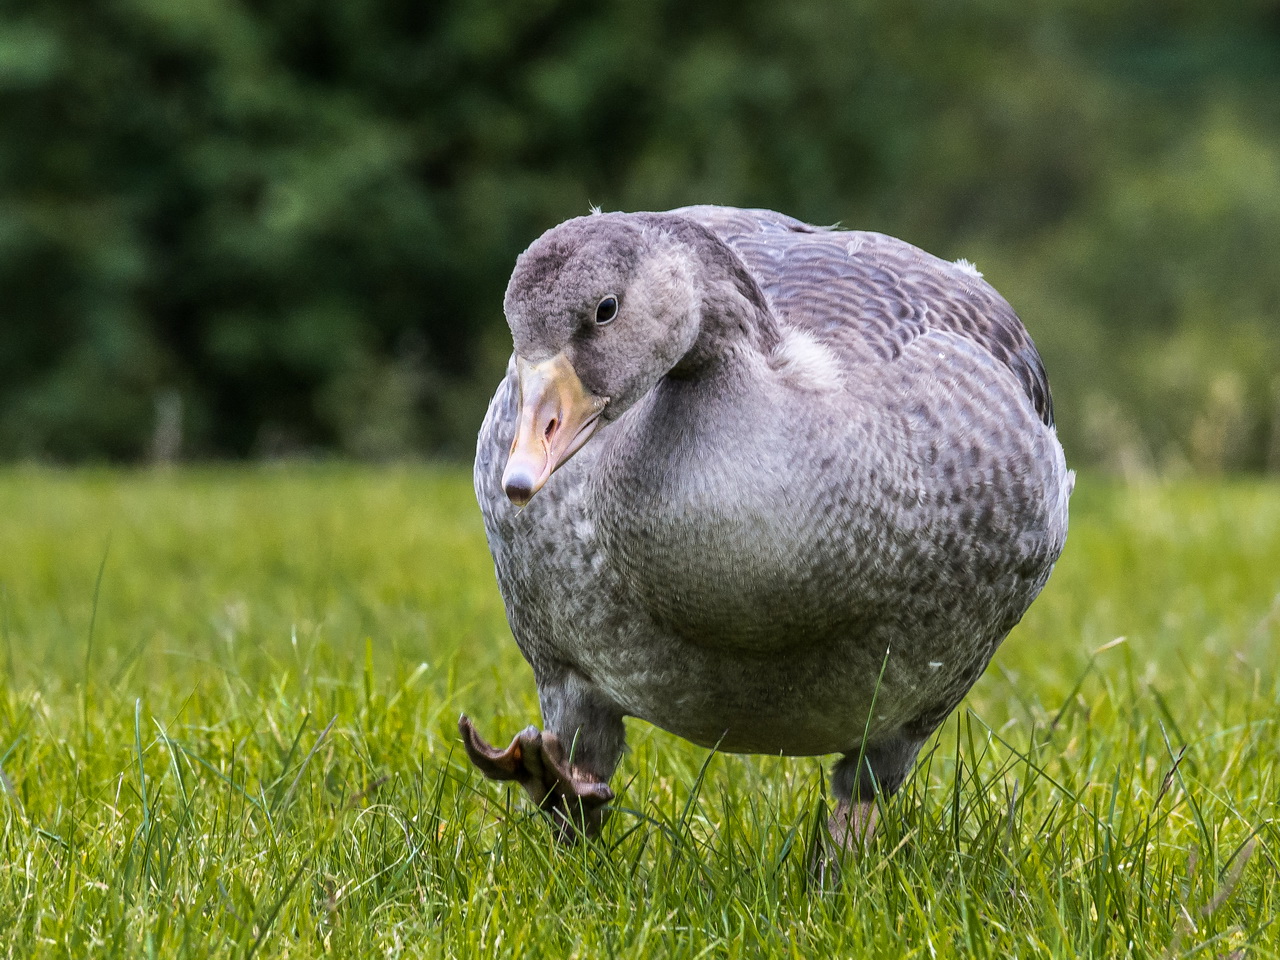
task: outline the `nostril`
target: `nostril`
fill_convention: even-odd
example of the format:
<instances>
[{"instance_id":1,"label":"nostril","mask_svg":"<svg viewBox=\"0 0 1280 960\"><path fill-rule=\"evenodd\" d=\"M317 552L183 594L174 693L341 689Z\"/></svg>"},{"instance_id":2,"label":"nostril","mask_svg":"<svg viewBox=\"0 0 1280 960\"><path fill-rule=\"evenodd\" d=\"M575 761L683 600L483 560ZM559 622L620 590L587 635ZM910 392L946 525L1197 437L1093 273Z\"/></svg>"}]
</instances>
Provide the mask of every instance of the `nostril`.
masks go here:
<instances>
[{"instance_id":1,"label":"nostril","mask_svg":"<svg viewBox=\"0 0 1280 960\"><path fill-rule=\"evenodd\" d=\"M549 440L556 429L558 425L558 421L556 418L552 418L547 425L544 434L544 438Z\"/></svg>"}]
</instances>

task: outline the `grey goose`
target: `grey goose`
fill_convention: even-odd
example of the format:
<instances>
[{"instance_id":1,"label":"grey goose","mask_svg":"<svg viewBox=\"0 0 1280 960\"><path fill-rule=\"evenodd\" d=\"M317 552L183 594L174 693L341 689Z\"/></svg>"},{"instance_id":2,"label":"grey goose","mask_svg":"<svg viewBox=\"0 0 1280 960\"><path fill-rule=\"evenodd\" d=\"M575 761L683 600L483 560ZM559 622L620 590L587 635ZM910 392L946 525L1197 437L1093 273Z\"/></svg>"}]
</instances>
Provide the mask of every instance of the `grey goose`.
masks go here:
<instances>
[{"instance_id":1,"label":"grey goose","mask_svg":"<svg viewBox=\"0 0 1280 960\"><path fill-rule=\"evenodd\" d=\"M873 829L876 791L890 795L901 786L925 740L955 708L1046 582L1064 544L1074 475L1066 468L1042 360L1012 307L966 261L948 262L883 234L815 227L771 211L698 206L661 213L594 213L550 228L519 257L504 298L515 351L480 431L473 478L511 630L536 679L543 721L500 750L483 740L465 714L458 722L469 757L488 778L518 781L566 840L598 832L624 742L624 717L638 717L689 741L726 752L842 756L833 767L831 834L844 846Z\"/></svg>"}]
</instances>

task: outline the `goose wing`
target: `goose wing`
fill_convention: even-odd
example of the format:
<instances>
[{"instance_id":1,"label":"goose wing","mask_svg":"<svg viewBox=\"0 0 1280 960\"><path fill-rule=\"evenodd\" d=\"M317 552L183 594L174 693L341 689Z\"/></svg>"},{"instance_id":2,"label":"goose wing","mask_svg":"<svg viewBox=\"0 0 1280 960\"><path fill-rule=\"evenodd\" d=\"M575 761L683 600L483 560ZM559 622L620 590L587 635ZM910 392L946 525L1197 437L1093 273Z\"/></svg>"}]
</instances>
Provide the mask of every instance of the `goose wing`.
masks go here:
<instances>
[{"instance_id":1,"label":"goose wing","mask_svg":"<svg viewBox=\"0 0 1280 960\"><path fill-rule=\"evenodd\" d=\"M755 276L780 320L820 338L850 364L884 364L897 358L908 344L934 331L947 331L972 341L1012 372L1045 425L1054 424L1052 401L1046 371L1033 342L1013 309L969 263L944 261L900 240L879 233L816 227L772 211L700 206L672 211L704 225L737 252Z\"/></svg>"}]
</instances>

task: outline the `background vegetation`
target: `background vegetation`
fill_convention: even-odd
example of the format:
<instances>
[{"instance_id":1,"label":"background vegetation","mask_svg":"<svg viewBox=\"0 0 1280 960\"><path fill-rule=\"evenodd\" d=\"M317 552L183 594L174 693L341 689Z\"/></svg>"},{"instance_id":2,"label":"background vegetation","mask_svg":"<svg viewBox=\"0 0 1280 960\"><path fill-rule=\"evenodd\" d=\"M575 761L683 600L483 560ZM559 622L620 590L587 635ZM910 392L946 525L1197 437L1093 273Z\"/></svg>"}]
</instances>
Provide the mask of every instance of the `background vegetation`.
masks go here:
<instances>
[{"instance_id":1,"label":"background vegetation","mask_svg":"<svg viewBox=\"0 0 1280 960\"><path fill-rule=\"evenodd\" d=\"M822 760L716 756L635 720L616 781L616 810L600 843L563 852L517 791L482 779L464 760L454 723L464 709L496 740L537 719L533 679L510 638L465 470L290 468L106 472L0 471L0 955L0 957L863 957L1280 958L1280 676L1280 489L1252 482L1110 485L1088 477L1074 498L1072 540L1051 582L957 714L928 745L913 777L884 813L881 833L835 893L808 887L806 857L824 789Z\"/></svg>"},{"instance_id":2,"label":"background vegetation","mask_svg":"<svg viewBox=\"0 0 1280 960\"><path fill-rule=\"evenodd\" d=\"M1280 470L1280 7L1276 0L857 1L686 0L89 0L75 5L9 0L0 12L0 457L48 459L243 456L336 451L361 457L465 454L508 347L499 302L514 256L541 231L595 203L625 210L707 202L775 207L806 219L893 232L946 257L972 257L1022 314L1046 354L1071 459L1137 474L1157 468Z\"/></svg>"}]
</instances>

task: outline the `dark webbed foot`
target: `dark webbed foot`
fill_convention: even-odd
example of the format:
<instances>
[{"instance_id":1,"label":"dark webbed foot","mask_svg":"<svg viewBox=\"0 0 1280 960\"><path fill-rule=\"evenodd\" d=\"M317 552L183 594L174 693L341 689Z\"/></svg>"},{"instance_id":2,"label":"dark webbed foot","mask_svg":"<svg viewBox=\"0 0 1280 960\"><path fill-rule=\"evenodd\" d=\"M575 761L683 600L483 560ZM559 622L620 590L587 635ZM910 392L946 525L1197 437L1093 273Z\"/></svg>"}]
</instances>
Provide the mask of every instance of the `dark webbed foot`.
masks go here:
<instances>
[{"instance_id":1,"label":"dark webbed foot","mask_svg":"<svg viewBox=\"0 0 1280 960\"><path fill-rule=\"evenodd\" d=\"M459 718L459 728L467 754L473 763L488 779L517 781L540 808L550 816L559 841L572 842L580 836L593 837L598 834L604 815L603 806L613 798L613 793L607 784L593 775L570 763L558 738L553 733L540 731L532 725L518 734L504 751L494 747L478 735L467 715Z\"/></svg>"}]
</instances>

